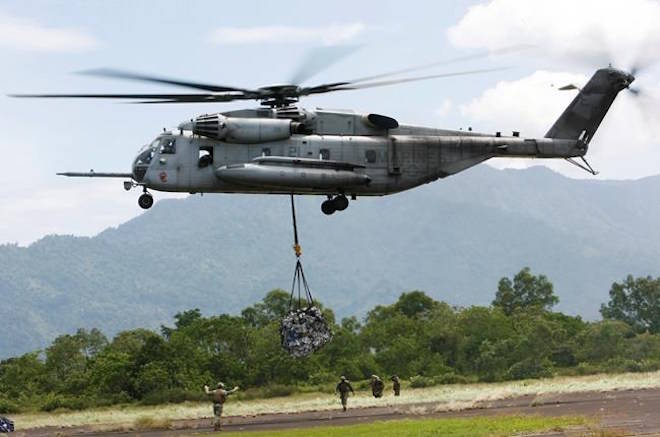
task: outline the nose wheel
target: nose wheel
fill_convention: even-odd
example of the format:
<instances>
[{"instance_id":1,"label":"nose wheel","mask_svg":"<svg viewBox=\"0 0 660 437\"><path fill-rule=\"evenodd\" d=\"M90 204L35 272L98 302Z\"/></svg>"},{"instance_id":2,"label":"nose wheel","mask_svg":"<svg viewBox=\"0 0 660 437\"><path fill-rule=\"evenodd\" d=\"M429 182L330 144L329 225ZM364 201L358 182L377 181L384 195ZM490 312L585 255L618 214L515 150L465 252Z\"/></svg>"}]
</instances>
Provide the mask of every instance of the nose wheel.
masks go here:
<instances>
[{"instance_id":1,"label":"nose wheel","mask_svg":"<svg viewBox=\"0 0 660 437\"><path fill-rule=\"evenodd\" d=\"M148 209L153 205L154 201L153 196L149 193L148 192L144 192L138 199L138 203L141 208L146 210L147 209Z\"/></svg>"},{"instance_id":2,"label":"nose wheel","mask_svg":"<svg viewBox=\"0 0 660 437\"><path fill-rule=\"evenodd\" d=\"M324 214L329 215L333 214L336 211L343 211L349 206L349 202L348 198L344 195L339 195L333 198L330 198L321 204L321 209Z\"/></svg>"}]
</instances>

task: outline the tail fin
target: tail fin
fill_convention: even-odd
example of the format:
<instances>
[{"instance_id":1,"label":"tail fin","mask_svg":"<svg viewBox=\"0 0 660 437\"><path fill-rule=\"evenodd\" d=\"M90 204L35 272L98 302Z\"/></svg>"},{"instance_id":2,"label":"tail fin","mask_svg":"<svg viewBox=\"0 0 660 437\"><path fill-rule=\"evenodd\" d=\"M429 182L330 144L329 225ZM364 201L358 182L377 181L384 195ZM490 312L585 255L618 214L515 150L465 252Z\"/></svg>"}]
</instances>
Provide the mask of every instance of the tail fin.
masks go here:
<instances>
[{"instance_id":1,"label":"tail fin","mask_svg":"<svg viewBox=\"0 0 660 437\"><path fill-rule=\"evenodd\" d=\"M631 84L634 78L631 74L611 68L598 70L557 120L547 133L545 138L570 139L580 140L584 145L588 144L595 133L618 93Z\"/></svg>"}]
</instances>

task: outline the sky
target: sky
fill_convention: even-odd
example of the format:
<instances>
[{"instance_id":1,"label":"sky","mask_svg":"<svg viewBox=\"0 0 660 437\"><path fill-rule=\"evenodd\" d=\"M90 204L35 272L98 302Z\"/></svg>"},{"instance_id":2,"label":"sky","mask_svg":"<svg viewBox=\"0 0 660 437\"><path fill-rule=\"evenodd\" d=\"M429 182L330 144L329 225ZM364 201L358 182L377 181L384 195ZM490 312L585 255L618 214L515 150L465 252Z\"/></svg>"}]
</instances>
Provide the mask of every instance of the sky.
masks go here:
<instances>
[{"instance_id":1,"label":"sky","mask_svg":"<svg viewBox=\"0 0 660 437\"><path fill-rule=\"evenodd\" d=\"M163 129L203 113L255 106L256 101L224 104L134 105L104 101L11 99L7 93L109 92L157 92L174 90L162 86L89 77L75 72L104 67L248 88L288 82L308 53L330 46L356 47L350 55L306 81L306 85L350 79L458 57L491 54L470 61L450 63L423 73L430 74L474 69L507 67L484 75L458 77L310 97L301 102L306 107L345 108L391 115L402 123L490 132L519 130L526 137L542 136L576 93L556 89L566 84L583 85L594 71L609 64L624 69L640 67L635 85L643 91L638 99L625 91L615 102L591 144L588 158L601 179L635 179L660 173L660 143L658 135L660 68L652 63L660 48L660 2L649 0L614 1L510 0L433 2L423 1L240 1L17 1L0 1L0 153L4 164L0 173L0 243L27 245L49 234L93 235L142 213L137 204L138 191L124 192L121 180L71 179L55 176L57 171L129 171L135 152ZM545 165L569 177L594 178L562 161L534 160L490 160L489 164L499 168ZM156 200L173 196L155 192Z\"/></svg>"}]
</instances>

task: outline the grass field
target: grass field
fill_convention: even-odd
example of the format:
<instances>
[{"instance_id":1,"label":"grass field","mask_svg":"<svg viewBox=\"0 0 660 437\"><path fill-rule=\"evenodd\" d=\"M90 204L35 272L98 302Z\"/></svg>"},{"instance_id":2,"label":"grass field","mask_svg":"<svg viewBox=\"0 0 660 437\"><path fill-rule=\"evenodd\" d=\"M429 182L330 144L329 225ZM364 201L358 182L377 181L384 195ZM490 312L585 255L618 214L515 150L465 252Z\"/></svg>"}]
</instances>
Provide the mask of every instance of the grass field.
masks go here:
<instances>
[{"instance_id":1,"label":"grass field","mask_svg":"<svg viewBox=\"0 0 660 437\"><path fill-rule=\"evenodd\" d=\"M554 431L560 431L579 428L588 431L589 422L584 417L558 417L516 416L496 416L453 419L432 419L383 421L366 424L329 427L316 427L312 429L289 429L277 431L251 432L249 436L262 437L300 437L311 436L334 437L353 436L357 437L378 435L379 437L420 436L478 437L487 436L507 436L533 432ZM222 436L238 436L239 433L223 433Z\"/></svg>"},{"instance_id":2,"label":"grass field","mask_svg":"<svg viewBox=\"0 0 660 437\"><path fill-rule=\"evenodd\" d=\"M569 393L591 391L606 391L660 387L660 371L648 373L630 373L611 375L607 374L515 381L502 383L450 385L416 389L404 389L399 399L390 395L376 400L365 391L359 392L349 399L349 408L379 406L390 406L395 409L418 403L428 403L419 414L467 409L478 403L510 398L525 395L534 395L540 401L554 393ZM90 425L105 428L132 426L139 421L207 418L212 415L210 403L188 403L154 406L117 406L112 408L46 413L31 413L11 415L19 429L49 426L75 426ZM230 398L224 409L224 416L246 416L270 413L285 413L339 409L338 397L322 393L305 393L286 397L240 401Z\"/></svg>"}]
</instances>

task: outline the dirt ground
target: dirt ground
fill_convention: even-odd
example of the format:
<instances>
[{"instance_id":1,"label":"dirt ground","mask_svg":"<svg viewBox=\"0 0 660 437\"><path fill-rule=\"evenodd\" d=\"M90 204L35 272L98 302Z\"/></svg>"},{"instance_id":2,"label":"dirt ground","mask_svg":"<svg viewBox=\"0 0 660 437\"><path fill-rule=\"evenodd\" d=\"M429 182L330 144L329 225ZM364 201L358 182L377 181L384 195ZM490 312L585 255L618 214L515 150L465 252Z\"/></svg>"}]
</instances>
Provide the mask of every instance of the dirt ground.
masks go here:
<instances>
[{"instance_id":1,"label":"dirt ground","mask_svg":"<svg viewBox=\"0 0 660 437\"><path fill-rule=\"evenodd\" d=\"M228 431L250 431L295 428L310 428L318 426L335 426L405 418L445 418L524 414L550 416L578 415L593 418L600 428L610 430L616 435L660 435L660 389L635 390L547 395L539 397L527 396L479 404L474 408L462 411L436 412L438 403L417 404L406 406L351 409L344 414L339 407L337 411L309 412L293 414L274 414L253 416L227 417L224 422L224 429ZM153 437L168 437L211 432L211 419L173 421L171 430L101 432L89 427L63 428L44 428L16 432L15 436L104 436L137 435ZM581 435L585 430L565 433L547 433L542 435Z\"/></svg>"}]
</instances>

